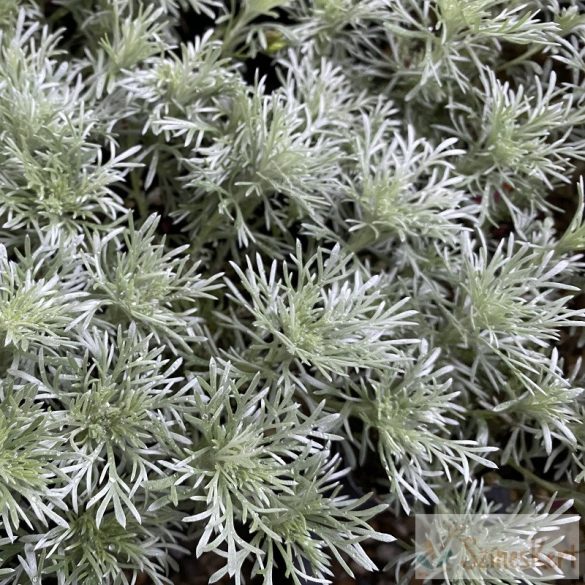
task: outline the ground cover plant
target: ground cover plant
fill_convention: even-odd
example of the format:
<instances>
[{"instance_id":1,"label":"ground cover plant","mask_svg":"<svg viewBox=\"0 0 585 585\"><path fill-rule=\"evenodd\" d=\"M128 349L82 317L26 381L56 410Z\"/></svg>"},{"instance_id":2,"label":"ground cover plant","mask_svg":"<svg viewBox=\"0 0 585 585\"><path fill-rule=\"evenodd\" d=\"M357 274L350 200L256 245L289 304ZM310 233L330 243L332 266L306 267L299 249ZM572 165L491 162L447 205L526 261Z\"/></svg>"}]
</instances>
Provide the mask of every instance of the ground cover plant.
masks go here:
<instances>
[{"instance_id":1,"label":"ground cover plant","mask_svg":"<svg viewBox=\"0 0 585 585\"><path fill-rule=\"evenodd\" d=\"M214 555L219 559L212 581L229 578L236 583L330 583L338 570L376 569L366 542L392 542L397 534L373 528L380 512L404 519L424 510L468 514L492 510L494 485L521 493L511 513L533 514L532 531L554 525L563 511L585 512L585 403L582 390L583 286L585 115L585 2L574 0L0 0L0 585L167 583L184 558ZM412 544L402 539L403 554L376 560L378 567L410 579ZM539 576L517 569L479 575L486 583L539 582Z\"/></svg>"}]
</instances>

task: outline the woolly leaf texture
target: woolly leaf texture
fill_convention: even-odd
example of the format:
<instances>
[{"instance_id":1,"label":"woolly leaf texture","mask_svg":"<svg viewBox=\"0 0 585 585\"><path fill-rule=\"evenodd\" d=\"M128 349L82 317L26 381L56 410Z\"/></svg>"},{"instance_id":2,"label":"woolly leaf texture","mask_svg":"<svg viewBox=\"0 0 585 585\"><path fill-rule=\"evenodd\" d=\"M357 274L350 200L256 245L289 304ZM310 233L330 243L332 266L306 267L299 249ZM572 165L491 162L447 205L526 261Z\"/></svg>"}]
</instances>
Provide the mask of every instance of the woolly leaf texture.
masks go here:
<instances>
[{"instance_id":1,"label":"woolly leaf texture","mask_svg":"<svg viewBox=\"0 0 585 585\"><path fill-rule=\"evenodd\" d=\"M167 584L184 555L216 554L220 567L210 580L263 583L331 583L335 568L376 570L365 541L395 539L374 527L378 513L404 519L419 512L486 513L493 483L527 491L509 517L530 513L541 530L558 525L558 499L585 513L583 490L585 441L582 349L583 287L585 118L585 2L574 0L1 0L0 5L0 585L129 585L145 574L154 585ZM514 571L494 576L487 571L479 577L487 583L539 582L538 575ZM399 560L387 558L399 579L409 579L413 558L408 542Z\"/></svg>"}]
</instances>

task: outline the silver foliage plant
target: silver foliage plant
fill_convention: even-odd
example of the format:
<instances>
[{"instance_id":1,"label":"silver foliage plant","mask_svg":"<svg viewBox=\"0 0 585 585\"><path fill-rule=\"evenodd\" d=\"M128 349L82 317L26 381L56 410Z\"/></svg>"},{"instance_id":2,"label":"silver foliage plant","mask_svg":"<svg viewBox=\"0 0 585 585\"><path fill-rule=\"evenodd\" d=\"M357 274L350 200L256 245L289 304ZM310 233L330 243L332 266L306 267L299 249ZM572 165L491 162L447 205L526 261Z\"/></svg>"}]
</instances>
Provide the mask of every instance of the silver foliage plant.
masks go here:
<instances>
[{"instance_id":1,"label":"silver foliage plant","mask_svg":"<svg viewBox=\"0 0 585 585\"><path fill-rule=\"evenodd\" d=\"M1 0L0 23L0 584L126 585L145 572L155 584L166 584L181 555L215 553L224 563L212 580L228 575L239 584L250 571L266 585L288 578L294 584L331 582L334 561L351 574L351 564L375 570L362 545L367 539L394 540L370 527L372 518L385 508L402 517L424 508L467 514L488 509L482 475L505 465L585 508L578 484L584 479L585 407L580 364L566 364L556 346L569 333L581 346L585 312L575 300L583 283L581 252L585 247L583 167L585 144L585 2L573 0ZM374 460L381 469L375 497L355 489L356 477ZM542 506L528 496L521 509L543 525ZM253 70L258 57L272 59L270 79ZM538 478L544 466L552 480Z\"/></svg>"}]
</instances>

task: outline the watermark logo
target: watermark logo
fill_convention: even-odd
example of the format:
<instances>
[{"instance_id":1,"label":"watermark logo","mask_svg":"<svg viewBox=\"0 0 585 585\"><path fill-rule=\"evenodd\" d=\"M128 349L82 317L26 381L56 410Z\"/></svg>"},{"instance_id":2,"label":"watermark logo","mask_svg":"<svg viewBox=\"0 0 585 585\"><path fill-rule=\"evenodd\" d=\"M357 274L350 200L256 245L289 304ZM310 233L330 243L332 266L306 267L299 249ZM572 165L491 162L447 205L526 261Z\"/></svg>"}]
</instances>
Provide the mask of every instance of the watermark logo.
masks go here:
<instances>
[{"instance_id":1,"label":"watermark logo","mask_svg":"<svg viewBox=\"0 0 585 585\"><path fill-rule=\"evenodd\" d=\"M579 578L579 516L564 514L555 515L553 520L547 524L546 515L514 514L417 514L415 521L415 577L424 580L440 579L449 581L458 580L502 580L534 578L540 580L575 579Z\"/></svg>"}]
</instances>

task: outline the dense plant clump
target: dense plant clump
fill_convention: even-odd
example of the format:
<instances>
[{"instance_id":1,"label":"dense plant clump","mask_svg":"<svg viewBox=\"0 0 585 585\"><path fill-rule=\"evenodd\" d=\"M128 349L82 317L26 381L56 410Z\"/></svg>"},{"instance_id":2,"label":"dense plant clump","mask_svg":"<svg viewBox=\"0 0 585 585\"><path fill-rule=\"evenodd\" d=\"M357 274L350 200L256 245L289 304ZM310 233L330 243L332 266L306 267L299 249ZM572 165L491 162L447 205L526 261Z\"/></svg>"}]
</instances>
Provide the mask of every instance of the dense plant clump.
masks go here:
<instances>
[{"instance_id":1,"label":"dense plant clump","mask_svg":"<svg viewBox=\"0 0 585 585\"><path fill-rule=\"evenodd\" d=\"M255 576L260 583L329 583L334 561L351 574L352 566L377 569L363 548L366 539L394 540L371 528L370 520L386 507L399 516L434 510L465 514L490 510L486 477L514 470L517 485L542 486L585 512L583 369L561 342L569 337L577 351L584 343L585 312L579 299L585 244L583 165L585 158L585 2L571 0L1 0L0 21L0 585L134 584L140 573L163 585L184 554L215 553L224 565L212 578ZM552 506L528 495L519 507L542 527ZM494 578L498 583L539 580L518 570Z\"/></svg>"}]
</instances>

